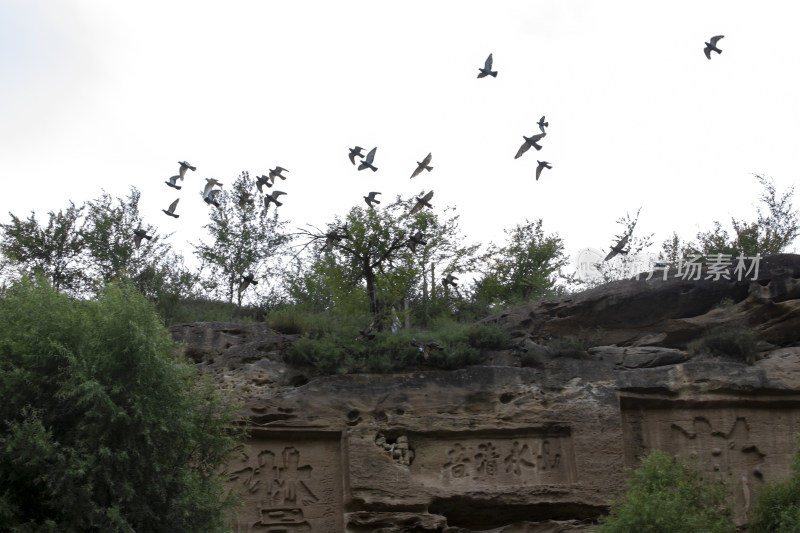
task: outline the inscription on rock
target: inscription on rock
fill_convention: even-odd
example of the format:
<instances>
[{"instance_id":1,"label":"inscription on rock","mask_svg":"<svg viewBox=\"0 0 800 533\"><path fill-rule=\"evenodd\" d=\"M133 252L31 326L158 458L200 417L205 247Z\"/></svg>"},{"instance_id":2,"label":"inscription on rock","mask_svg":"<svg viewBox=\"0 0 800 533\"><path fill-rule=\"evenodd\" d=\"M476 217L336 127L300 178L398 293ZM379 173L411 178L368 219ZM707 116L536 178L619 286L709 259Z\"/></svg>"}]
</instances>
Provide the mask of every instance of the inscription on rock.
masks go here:
<instances>
[{"instance_id":1,"label":"inscription on rock","mask_svg":"<svg viewBox=\"0 0 800 533\"><path fill-rule=\"evenodd\" d=\"M424 435L411 436L416 452L415 461L412 465L412 473L417 476L429 478L428 485L435 479L437 484L454 489L472 490L477 486L510 487L573 483L577 479L571 436L565 431L550 434L537 430L451 435L434 438Z\"/></svg>"},{"instance_id":2,"label":"inscription on rock","mask_svg":"<svg viewBox=\"0 0 800 533\"><path fill-rule=\"evenodd\" d=\"M763 484L780 478L781 465L788 464L794 447L793 438L800 420L800 409L771 409L769 405L748 406L732 403L718 407L684 408L669 408L659 404L649 407L646 401L621 397L621 401L626 465L634 468L640 455L654 449L698 460L700 464L713 478L724 480L732 490L739 524L747 521L755 495Z\"/></svg>"},{"instance_id":3,"label":"inscription on rock","mask_svg":"<svg viewBox=\"0 0 800 533\"><path fill-rule=\"evenodd\" d=\"M254 435L239 451L224 472L229 490L237 494L243 503L232 518L231 527L235 533L287 533L343 530L342 503L342 478L340 434L279 431L265 432Z\"/></svg>"}]
</instances>

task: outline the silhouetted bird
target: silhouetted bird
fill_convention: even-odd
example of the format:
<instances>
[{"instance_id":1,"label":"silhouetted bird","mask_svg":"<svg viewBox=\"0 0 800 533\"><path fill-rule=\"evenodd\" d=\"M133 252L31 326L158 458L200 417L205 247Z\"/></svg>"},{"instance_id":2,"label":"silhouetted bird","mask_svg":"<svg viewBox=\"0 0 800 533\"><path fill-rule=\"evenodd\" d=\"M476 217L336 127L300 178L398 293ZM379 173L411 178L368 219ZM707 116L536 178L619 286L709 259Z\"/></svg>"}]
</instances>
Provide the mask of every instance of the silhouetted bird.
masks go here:
<instances>
[{"instance_id":1,"label":"silhouetted bird","mask_svg":"<svg viewBox=\"0 0 800 533\"><path fill-rule=\"evenodd\" d=\"M705 42L704 52L706 56L710 61L711 57L711 51L714 51L721 55L722 50L717 47L717 42L725 36L722 35L711 37L710 42Z\"/></svg>"},{"instance_id":2,"label":"silhouetted bird","mask_svg":"<svg viewBox=\"0 0 800 533\"><path fill-rule=\"evenodd\" d=\"M274 203L278 206L284 205L276 199L282 195L286 195L287 193L280 191L275 190L270 193L266 195L264 199L265 208L268 210L270 203Z\"/></svg>"},{"instance_id":3,"label":"silhouetted bird","mask_svg":"<svg viewBox=\"0 0 800 533\"><path fill-rule=\"evenodd\" d=\"M410 345L417 348L418 352L427 360L429 356L429 352L424 345L425 344L420 344L413 336L411 342L410 340Z\"/></svg>"},{"instance_id":4,"label":"silhouetted bird","mask_svg":"<svg viewBox=\"0 0 800 533\"><path fill-rule=\"evenodd\" d=\"M140 228L133 231L134 235L134 242L137 249L140 247L142 239L144 238L151 241L153 237L149 235L143 230Z\"/></svg>"},{"instance_id":5,"label":"silhouetted bird","mask_svg":"<svg viewBox=\"0 0 800 533\"><path fill-rule=\"evenodd\" d=\"M354 166L356 164L355 160L356 156L362 159L365 157L362 153L363 148L359 146L355 146L354 148L350 148L349 151L349 158Z\"/></svg>"},{"instance_id":6,"label":"silhouetted bird","mask_svg":"<svg viewBox=\"0 0 800 533\"><path fill-rule=\"evenodd\" d=\"M280 177L282 180L286 180L287 178L280 173L283 172L288 172L288 170L277 165L275 169L271 169L269 173L269 176L272 180L273 185L276 177Z\"/></svg>"},{"instance_id":7,"label":"silhouetted bird","mask_svg":"<svg viewBox=\"0 0 800 533\"><path fill-rule=\"evenodd\" d=\"M179 190L183 187L177 185L176 183L178 179L182 179L180 175L177 175L170 177L168 181L164 182L169 186L178 190Z\"/></svg>"},{"instance_id":8,"label":"silhouetted bird","mask_svg":"<svg viewBox=\"0 0 800 533\"><path fill-rule=\"evenodd\" d=\"M215 179L213 178L206 178L206 184L203 191L203 197L206 198L214 186L222 186L223 184Z\"/></svg>"},{"instance_id":9,"label":"silhouetted bird","mask_svg":"<svg viewBox=\"0 0 800 533\"><path fill-rule=\"evenodd\" d=\"M537 123L542 133L545 133L545 127L549 127L549 123L545 121L545 116L542 116L539 122Z\"/></svg>"},{"instance_id":10,"label":"silhouetted bird","mask_svg":"<svg viewBox=\"0 0 800 533\"><path fill-rule=\"evenodd\" d=\"M256 185L259 191L259 192L263 193L262 185L266 185L270 189L272 186L271 177L264 175L256 177Z\"/></svg>"},{"instance_id":11,"label":"silhouetted bird","mask_svg":"<svg viewBox=\"0 0 800 533\"><path fill-rule=\"evenodd\" d=\"M244 192L238 196L238 204L241 209L245 209L247 205L248 206L253 207L255 203L255 201L250 193Z\"/></svg>"},{"instance_id":12,"label":"silhouetted bird","mask_svg":"<svg viewBox=\"0 0 800 533\"><path fill-rule=\"evenodd\" d=\"M212 205L218 208L221 208L221 206L216 198L221 191L220 189L210 189L203 199L207 204Z\"/></svg>"},{"instance_id":13,"label":"silhouetted bird","mask_svg":"<svg viewBox=\"0 0 800 533\"><path fill-rule=\"evenodd\" d=\"M254 279L254 275L251 273L243 276L240 284L238 288L238 294L240 295L251 285L257 285L258 281Z\"/></svg>"},{"instance_id":14,"label":"silhouetted bird","mask_svg":"<svg viewBox=\"0 0 800 533\"><path fill-rule=\"evenodd\" d=\"M373 340L376 335L372 332L375 324L375 320L373 319L366 329L362 329L364 330L359 330L359 336L353 339L357 341L362 338L366 338L368 340Z\"/></svg>"},{"instance_id":15,"label":"silhouetted bird","mask_svg":"<svg viewBox=\"0 0 800 533\"><path fill-rule=\"evenodd\" d=\"M168 209L164 210L162 209L163 212L172 217L177 218L180 216L174 213L174 212L179 201L179 199L176 199L175 201L171 203Z\"/></svg>"},{"instance_id":16,"label":"silhouetted bird","mask_svg":"<svg viewBox=\"0 0 800 533\"><path fill-rule=\"evenodd\" d=\"M327 252L331 252L335 244L347 237L346 228L345 229L345 235L340 234L335 230L330 232L326 234L326 243L323 247L323 251Z\"/></svg>"},{"instance_id":17,"label":"silhouetted bird","mask_svg":"<svg viewBox=\"0 0 800 533\"><path fill-rule=\"evenodd\" d=\"M532 146L537 150L541 150L541 146L536 143L546 136L546 133L541 133L530 137L522 136L526 140L519 149L515 156L515 159L521 156Z\"/></svg>"},{"instance_id":18,"label":"silhouetted bird","mask_svg":"<svg viewBox=\"0 0 800 533\"><path fill-rule=\"evenodd\" d=\"M431 191L422 197L418 197L415 205L414 205L409 213L409 216L413 215L420 211L423 207L427 207L432 208L432 206L429 202L433 195L433 191Z\"/></svg>"},{"instance_id":19,"label":"silhouetted bird","mask_svg":"<svg viewBox=\"0 0 800 533\"><path fill-rule=\"evenodd\" d=\"M430 172L433 168L432 166L428 166L432 159L432 155L433 154L429 153L422 162L417 162L417 167L412 174L410 178L413 178L420 174L424 169Z\"/></svg>"},{"instance_id":20,"label":"silhouetted bird","mask_svg":"<svg viewBox=\"0 0 800 533\"><path fill-rule=\"evenodd\" d=\"M179 163L180 166L179 171L179 175L181 180L183 180L185 176L186 170L189 169L193 171L196 171L196 167L195 167L188 163L184 161L180 162Z\"/></svg>"},{"instance_id":21,"label":"silhouetted bird","mask_svg":"<svg viewBox=\"0 0 800 533\"><path fill-rule=\"evenodd\" d=\"M449 274L444 278L442 279L442 283L445 288L449 285L457 289L457 285L456 281L458 278L451 274Z\"/></svg>"},{"instance_id":22,"label":"silhouetted bird","mask_svg":"<svg viewBox=\"0 0 800 533\"><path fill-rule=\"evenodd\" d=\"M493 59L491 52L486 60L483 68L479 68L480 74L476 77L482 78L488 75L497 78L497 71L492 71Z\"/></svg>"},{"instance_id":23,"label":"silhouetted bird","mask_svg":"<svg viewBox=\"0 0 800 533\"><path fill-rule=\"evenodd\" d=\"M374 147L367 155L365 160L364 160L359 164L358 169L359 171L369 167L373 171L377 171L377 167L373 166L373 162L377 148L378 147Z\"/></svg>"},{"instance_id":24,"label":"silhouetted bird","mask_svg":"<svg viewBox=\"0 0 800 533\"><path fill-rule=\"evenodd\" d=\"M611 250L604 260L607 261L619 254L627 255L628 251L623 248L627 245L630 234L623 237L616 245L612 246Z\"/></svg>"},{"instance_id":25,"label":"silhouetted bird","mask_svg":"<svg viewBox=\"0 0 800 533\"><path fill-rule=\"evenodd\" d=\"M419 231L410 236L408 241L407 246L411 249L412 253L416 253L416 248L418 244L423 246L427 245L427 241L423 240L423 234Z\"/></svg>"},{"instance_id":26,"label":"silhouetted bird","mask_svg":"<svg viewBox=\"0 0 800 533\"><path fill-rule=\"evenodd\" d=\"M544 168L551 169L552 169L552 165L545 161L541 161L537 160L538 165L536 171L536 181L538 181L542 171Z\"/></svg>"},{"instance_id":27,"label":"silhouetted bird","mask_svg":"<svg viewBox=\"0 0 800 533\"><path fill-rule=\"evenodd\" d=\"M445 348L437 342L433 341L431 341L424 344L429 349L443 351Z\"/></svg>"},{"instance_id":28,"label":"silhouetted bird","mask_svg":"<svg viewBox=\"0 0 800 533\"><path fill-rule=\"evenodd\" d=\"M374 197L382 193L378 192L370 192L367 196L363 196L364 199L367 204L370 208L374 207L372 203L378 204L382 203Z\"/></svg>"}]
</instances>

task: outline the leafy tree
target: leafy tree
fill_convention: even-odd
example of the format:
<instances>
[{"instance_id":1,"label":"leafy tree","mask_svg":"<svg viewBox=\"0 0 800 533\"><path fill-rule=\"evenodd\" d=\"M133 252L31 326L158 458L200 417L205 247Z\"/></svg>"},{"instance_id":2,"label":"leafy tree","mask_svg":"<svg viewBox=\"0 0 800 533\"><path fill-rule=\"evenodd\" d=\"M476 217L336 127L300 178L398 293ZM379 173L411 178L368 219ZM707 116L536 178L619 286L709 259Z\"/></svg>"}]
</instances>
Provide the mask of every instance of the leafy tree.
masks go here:
<instances>
[{"instance_id":1,"label":"leafy tree","mask_svg":"<svg viewBox=\"0 0 800 533\"><path fill-rule=\"evenodd\" d=\"M100 197L86 203L86 219L80 231L85 248L84 262L85 270L94 280L96 291L105 283L123 278L142 279L142 272L150 268L157 268L169 253L171 247L163 240L169 236L158 234L153 226L144 223L138 208L140 192L134 186L126 198L113 198L105 191ZM133 232L138 229L144 230L152 239L142 239L139 248L135 244ZM137 285L139 289L146 293L148 287Z\"/></svg>"},{"instance_id":2,"label":"leafy tree","mask_svg":"<svg viewBox=\"0 0 800 533\"><path fill-rule=\"evenodd\" d=\"M458 287L451 289L441 282L442 278L448 274L458 274L474 270L477 266L478 260L476 256L479 244L463 245L464 239L459 230L459 215L453 214L454 208L445 208L442 216L434 212L424 212L417 214L416 226L426 237L427 245L419 248L413 256L414 263L418 265L419 275L414 288L410 287L410 294L416 292L417 296L414 308L418 310L416 317L418 322L427 325L435 316L448 312L452 299L448 296L451 290L461 297ZM407 297L406 302L411 301Z\"/></svg>"},{"instance_id":3,"label":"leafy tree","mask_svg":"<svg viewBox=\"0 0 800 533\"><path fill-rule=\"evenodd\" d=\"M8 261L16 270L29 274L36 272L45 276L57 291L65 291L71 294L78 294L82 289L84 278L80 260L84 245L82 236L79 230L79 222L83 207L77 209L71 201L69 207L56 213L51 210L48 214L47 226L40 225L33 211L25 221L10 213L11 223L0 225L3 231L0 249Z\"/></svg>"},{"instance_id":4,"label":"leafy tree","mask_svg":"<svg viewBox=\"0 0 800 533\"><path fill-rule=\"evenodd\" d=\"M794 451L791 466L791 474L789 478L783 481L766 484L758 494L758 498L751 514L750 532L755 533L792 533L800 531L800 448Z\"/></svg>"},{"instance_id":5,"label":"leafy tree","mask_svg":"<svg viewBox=\"0 0 800 533\"><path fill-rule=\"evenodd\" d=\"M535 221L527 221L509 230L505 230L507 241L504 247L491 243L483 259L484 264L482 277L477 280L475 291L475 298L490 304L500 304L504 305L536 299L559 292L558 283L560 279L566 279L561 270L570 262L564 253L564 243L557 234L546 235L543 228L543 223L541 219Z\"/></svg>"},{"instance_id":6,"label":"leafy tree","mask_svg":"<svg viewBox=\"0 0 800 533\"><path fill-rule=\"evenodd\" d=\"M230 302L236 301L240 306L244 294L237 292L244 275L253 274L260 283L268 271L279 271L277 263L284 252L285 246L291 237L283 232L286 223L278 220L277 207L270 216L267 205L250 195L256 185L247 172L242 172L233 184L231 193L224 189L216 197L219 207L209 205L210 221L204 227L213 240L209 245L201 241L194 244L195 254L201 260L204 273L203 282L207 291ZM241 197L249 198L253 203L243 203L244 207L239 207ZM262 284L259 288L261 293L266 293Z\"/></svg>"},{"instance_id":7,"label":"leafy tree","mask_svg":"<svg viewBox=\"0 0 800 533\"><path fill-rule=\"evenodd\" d=\"M405 199L398 196L394 202L378 209L353 207L343 221L339 219L328 225L326 232L305 230L301 234L308 238L305 247L313 246L316 255L309 272L293 277L293 294L303 297L306 301L310 298L324 299L327 295L313 297L310 290L328 290L334 297L328 304L336 307L348 302L366 301L371 316L375 318L378 329L382 329L389 318L391 309L412 301L423 309L427 309L434 296L436 269L441 268L443 272L458 272L466 267L477 246L461 247L456 215L441 221L438 215L424 211L408 216L407 212L414 199ZM418 317L424 322L430 317L424 310ZM421 235L420 242L415 245L411 239Z\"/></svg>"},{"instance_id":8,"label":"leafy tree","mask_svg":"<svg viewBox=\"0 0 800 533\"><path fill-rule=\"evenodd\" d=\"M224 488L216 472L239 441L229 430L234 420L233 407L205 381L197 381L193 367L180 357L150 303L127 281L107 285L97 301L73 300L52 290L41 277L35 284L26 278L11 288L0 301L0 469L0 530L15 532L101 532L168 531L197 532L224 531L225 509L232 503L223 498Z\"/></svg>"},{"instance_id":9,"label":"leafy tree","mask_svg":"<svg viewBox=\"0 0 800 533\"><path fill-rule=\"evenodd\" d=\"M737 256L741 254L747 256L775 254L783 252L791 245L800 233L800 223L798 219L798 212L794 209L791 201L794 191L794 186L779 196L771 178L756 174L756 178L762 185L763 191L759 199L763 205L758 207L756 220L750 222L731 218L733 232L732 236L723 228L719 221L715 221L713 230L697 233L697 243L691 243L692 249L697 253L707 256L719 253Z\"/></svg>"},{"instance_id":10,"label":"leafy tree","mask_svg":"<svg viewBox=\"0 0 800 533\"><path fill-rule=\"evenodd\" d=\"M598 533L683 533L687 532L726 533L735 530L729 502L730 494L726 485L706 478L697 465L656 450L644 457L627 482L627 492L623 498L612 505L609 515L603 519Z\"/></svg>"}]
</instances>

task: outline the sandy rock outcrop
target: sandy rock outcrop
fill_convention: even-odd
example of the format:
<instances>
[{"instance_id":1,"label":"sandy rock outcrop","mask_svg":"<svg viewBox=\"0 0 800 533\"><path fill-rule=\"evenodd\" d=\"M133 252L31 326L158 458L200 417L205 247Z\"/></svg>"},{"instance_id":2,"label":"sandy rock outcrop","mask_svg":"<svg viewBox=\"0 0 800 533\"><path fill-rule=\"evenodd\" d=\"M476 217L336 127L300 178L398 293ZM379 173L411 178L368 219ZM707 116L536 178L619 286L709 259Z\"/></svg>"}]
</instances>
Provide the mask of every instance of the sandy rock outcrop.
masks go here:
<instances>
[{"instance_id":1,"label":"sandy rock outcrop","mask_svg":"<svg viewBox=\"0 0 800 533\"><path fill-rule=\"evenodd\" d=\"M395 374L324 376L283 363L282 352L295 338L274 333L266 324L197 323L174 326L170 332L200 369L239 399L252 428L250 439L225 471L232 490L240 492L246 504L234 519L235 531L510 533L592 531L596 520L624 488L625 468L634 467L640 454L655 448L701 460L711 475L726 480L734 492L737 522L744 523L761 485L787 476L794 436L800 429L800 256L786 255L764 258L757 278L739 281L662 279L620 281L557 300L526 305L486 318L509 330L516 344L522 340L529 351L511 350L486 355L487 364L453 371L418 370ZM759 343L753 365L739 358L686 349L691 342L724 325L752 331ZM553 338L580 337L586 350L554 350Z\"/></svg>"}]
</instances>

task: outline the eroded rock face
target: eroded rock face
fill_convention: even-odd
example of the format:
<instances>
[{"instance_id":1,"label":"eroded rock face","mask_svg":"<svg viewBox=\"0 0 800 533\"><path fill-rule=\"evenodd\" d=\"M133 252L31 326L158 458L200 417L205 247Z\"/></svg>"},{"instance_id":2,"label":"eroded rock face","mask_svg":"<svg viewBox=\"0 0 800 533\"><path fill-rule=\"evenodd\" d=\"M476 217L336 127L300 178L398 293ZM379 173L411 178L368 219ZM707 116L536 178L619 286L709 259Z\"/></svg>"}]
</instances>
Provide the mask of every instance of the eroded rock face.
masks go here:
<instances>
[{"instance_id":1,"label":"eroded rock face","mask_svg":"<svg viewBox=\"0 0 800 533\"><path fill-rule=\"evenodd\" d=\"M554 301L530 304L487 318L506 328L536 356L533 367L520 367L524 354L510 350L487 355L487 364L454 371L425 370L387 375L316 376L313 369L295 369L282 362L282 351L293 339L271 331L266 324L189 323L173 327L171 333L197 365L243 402L242 412L252 423L251 439L226 469L230 487L243 495L245 505L234 519L235 531L514 533L588 531L624 487L625 468L635 467L639 455L654 448L700 460L712 475L727 481L734 492L737 522L744 523L761 485L787 476L795 432L800 425L800 256L786 255L764 258L757 281L622 281ZM760 353L753 365L728 357L687 351L688 343L724 323L752 329L758 337ZM592 347L579 353L554 351L546 346L553 337L579 334L592 339Z\"/></svg>"}]
</instances>

